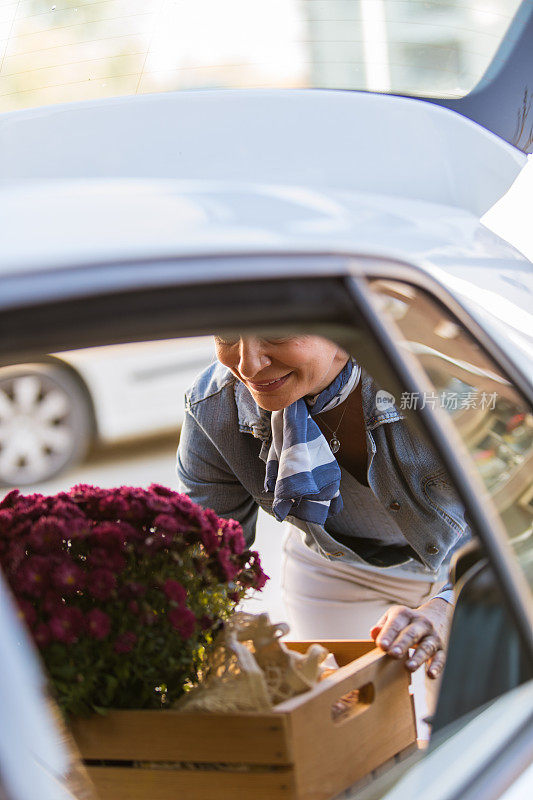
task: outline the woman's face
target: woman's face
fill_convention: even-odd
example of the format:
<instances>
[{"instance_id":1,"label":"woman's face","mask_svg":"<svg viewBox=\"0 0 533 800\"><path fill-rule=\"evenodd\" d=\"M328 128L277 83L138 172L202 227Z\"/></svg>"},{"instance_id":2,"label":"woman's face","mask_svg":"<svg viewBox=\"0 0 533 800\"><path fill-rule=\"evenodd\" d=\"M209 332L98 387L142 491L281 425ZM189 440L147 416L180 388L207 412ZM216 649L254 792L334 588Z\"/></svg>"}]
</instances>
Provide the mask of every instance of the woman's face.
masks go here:
<instances>
[{"instance_id":1,"label":"woman's face","mask_svg":"<svg viewBox=\"0 0 533 800\"><path fill-rule=\"evenodd\" d=\"M309 335L296 337L266 339L253 336L234 339L215 338L217 359L230 369L233 374L246 385L258 405L265 410L273 411L283 409L304 396L317 394L329 385L347 362L348 354L334 343L322 337Z\"/></svg>"}]
</instances>

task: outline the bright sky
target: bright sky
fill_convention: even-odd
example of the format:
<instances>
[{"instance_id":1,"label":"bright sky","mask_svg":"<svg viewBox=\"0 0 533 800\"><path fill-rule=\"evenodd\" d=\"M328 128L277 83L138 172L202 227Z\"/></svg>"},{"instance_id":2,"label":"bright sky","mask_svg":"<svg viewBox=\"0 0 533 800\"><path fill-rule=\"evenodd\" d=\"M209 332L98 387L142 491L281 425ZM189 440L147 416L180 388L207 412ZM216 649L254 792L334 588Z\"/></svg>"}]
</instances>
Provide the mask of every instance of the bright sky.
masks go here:
<instances>
[{"instance_id":1,"label":"bright sky","mask_svg":"<svg viewBox=\"0 0 533 800\"><path fill-rule=\"evenodd\" d=\"M482 222L497 234L513 245L533 262L533 156L528 156L528 162L514 183L504 197L494 205L491 210L484 215Z\"/></svg>"}]
</instances>

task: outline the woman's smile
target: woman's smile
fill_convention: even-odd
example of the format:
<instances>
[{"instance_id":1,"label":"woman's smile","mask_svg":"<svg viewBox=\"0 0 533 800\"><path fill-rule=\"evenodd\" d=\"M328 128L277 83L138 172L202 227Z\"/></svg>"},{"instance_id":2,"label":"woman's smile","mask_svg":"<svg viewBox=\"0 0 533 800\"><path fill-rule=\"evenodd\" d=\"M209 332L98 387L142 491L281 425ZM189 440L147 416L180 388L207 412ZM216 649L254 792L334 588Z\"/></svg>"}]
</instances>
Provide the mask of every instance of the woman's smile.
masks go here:
<instances>
[{"instance_id":1,"label":"woman's smile","mask_svg":"<svg viewBox=\"0 0 533 800\"><path fill-rule=\"evenodd\" d=\"M276 379L271 379L267 381L260 381L262 382L247 380L245 382L249 387L249 388L256 392L270 392L275 391L285 384L289 377L291 376L292 372L287 374Z\"/></svg>"}]
</instances>

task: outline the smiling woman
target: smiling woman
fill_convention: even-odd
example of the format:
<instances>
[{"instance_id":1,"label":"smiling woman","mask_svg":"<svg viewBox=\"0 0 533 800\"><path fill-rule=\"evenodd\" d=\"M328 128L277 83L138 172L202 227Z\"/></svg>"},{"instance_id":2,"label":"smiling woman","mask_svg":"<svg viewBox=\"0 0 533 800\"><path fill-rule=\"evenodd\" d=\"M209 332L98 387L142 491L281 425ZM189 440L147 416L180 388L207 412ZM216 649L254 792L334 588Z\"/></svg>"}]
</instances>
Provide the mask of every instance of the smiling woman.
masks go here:
<instances>
[{"instance_id":1,"label":"smiling woman","mask_svg":"<svg viewBox=\"0 0 533 800\"><path fill-rule=\"evenodd\" d=\"M305 336L269 339L250 336L229 340L216 336L215 341L217 358L224 365L248 388L259 406L267 411L276 411L286 407L302 397L316 395L328 386L349 360L348 354L329 340L316 336Z\"/></svg>"},{"instance_id":2,"label":"smiling woman","mask_svg":"<svg viewBox=\"0 0 533 800\"><path fill-rule=\"evenodd\" d=\"M178 474L182 491L201 504L242 523L249 544L253 541L258 505L285 524L283 584L284 597L294 635L307 639L366 637L370 629L372 637L395 658L406 658L409 647L417 648L405 665L412 672L426 661L430 678L441 673L453 592L444 583L451 552L469 535L461 505L450 486L441 494L444 514L431 503L427 486L437 475L446 483L442 468L427 442L414 432L392 403L386 408L377 408L378 389L370 375L337 343L316 335L297 335L275 338L259 335L225 337L220 335L215 338L218 362L202 373L188 393L178 456Z\"/></svg>"}]
</instances>

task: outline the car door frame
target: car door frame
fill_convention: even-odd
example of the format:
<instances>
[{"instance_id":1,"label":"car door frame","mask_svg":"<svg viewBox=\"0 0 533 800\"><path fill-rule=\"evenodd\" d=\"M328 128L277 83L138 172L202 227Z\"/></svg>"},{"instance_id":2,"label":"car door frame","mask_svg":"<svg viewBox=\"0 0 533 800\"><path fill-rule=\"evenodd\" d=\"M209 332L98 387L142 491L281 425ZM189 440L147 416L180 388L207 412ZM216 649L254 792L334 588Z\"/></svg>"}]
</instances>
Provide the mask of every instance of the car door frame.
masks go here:
<instances>
[{"instance_id":1,"label":"car door frame","mask_svg":"<svg viewBox=\"0 0 533 800\"><path fill-rule=\"evenodd\" d=\"M533 611L530 588L512 552L502 523L480 478L464 465L469 462L470 456L452 422L441 409L424 405L417 413L432 442L441 456L463 502L470 522L484 545L492 567L500 582L511 614L517 626L527 657L533 667ZM392 321L383 319L363 277L354 277L346 282L357 309L366 321L381 347L389 364L409 393L432 392L434 388L414 356L398 346L403 337ZM486 351L486 342L480 342L471 329L470 332ZM445 305L442 295L437 299ZM455 316L450 309L446 306L451 316ZM416 285L411 278L411 285Z\"/></svg>"},{"instance_id":2,"label":"car door frame","mask_svg":"<svg viewBox=\"0 0 533 800\"><path fill-rule=\"evenodd\" d=\"M117 342L207 334L216 329L235 330L237 324L244 329L280 325L322 325L337 329L363 323L376 342L397 379L410 392L428 391L432 388L415 358L397 347L399 332L389 319L385 325L372 298L367 281L379 278L405 281L427 292L466 328L531 402L531 385L517 367L450 294L426 271L414 264L355 253L270 253L221 257L168 259L146 263L77 266L43 274L14 276L1 302L0 329L10 337L0 337L0 357L15 352L21 357L35 351L35 342L50 351ZM454 481L473 525L485 546L518 629L528 658L533 661L533 615L530 590L510 550L501 522L480 479L465 468L458 456L469 458L457 431L442 410L426 407L418 411L419 418ZM54 329L46 324L53 317ZM137 277L142 278L140 288L136 284Z\"/></svg>"}]
</instances>

